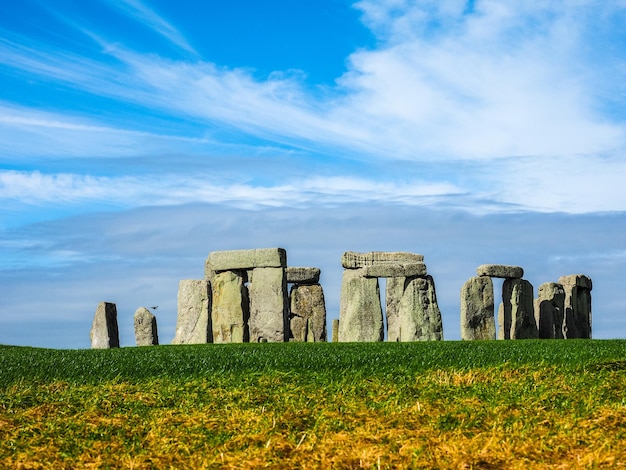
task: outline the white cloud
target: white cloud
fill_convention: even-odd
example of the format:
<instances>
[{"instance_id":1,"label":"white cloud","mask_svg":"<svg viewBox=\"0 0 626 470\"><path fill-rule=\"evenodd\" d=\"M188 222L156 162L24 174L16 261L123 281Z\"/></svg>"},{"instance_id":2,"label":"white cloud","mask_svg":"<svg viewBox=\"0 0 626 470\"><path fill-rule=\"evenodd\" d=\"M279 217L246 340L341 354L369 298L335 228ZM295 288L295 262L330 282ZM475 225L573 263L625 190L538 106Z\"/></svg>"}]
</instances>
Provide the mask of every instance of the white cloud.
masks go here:
<instances>
[{"instance_id":1,"label":"white cloud","mask_svg":"<svg viewBox=\"0 0 626 470\"><path fill-rule=\"evenodd\" d=\"M609 211L626 211L626 187L623 183L623 177L626 173L626 159L623 154L610 156L576 155L549 157L538 159L519 158L508 161L506 166L496 166L484 181L494 189L494 197L501 202L519 204L530 210L544 212L558 211L575 214Z\"/></svg>"},{"instance_id":2,"label":"white cloud","mask_svg":"<svg viewBox=\"0 0 626 470\"><path fill-rule=\"evenodd\" d=\"M211 181L210 176L178 177L151 175L143 177L107 177L71 174L44 174L38 171L31 172L17 171L0 171L0 200L16 199L29 204L49 204L72 203L93 200L128 207L152 205L166 205L190 203L224 203L247 208L274 207L297 207L315 204L332 204L369 201L386 202L397 202L413 205L431 205L429 198L455 195L461 193L460 189L451 184L411 181L404 184L389 183L352 178L311 178L273 186L262 186L243 183L219 184Z\"/></svg>"},{"instance_id":3,"label":"white cloud","mask_svg":"<svg viewBox=\"0 0 626 470\"><path fill-rule=\"evenodd\" d=\"M201 123L226 125L263 138L303 148L333 149L333 152L412 160L497 158L518 155L546 155L613 151L625 144L623 124L600 114L595 87L599 78L592 73L586 58L588 20L583 7L563 10L540 3L531 8L499 2L477 2L474 14L463 14L464 2L428 3L422 4L395 1L377 5L361 2L368 24L401 26L377 51L358 51L350 57L350 71L338 80L337 88L320 97L305 89L297 76L273 75L265 81L256 80L248 71L223 69L211 63L167 60L154 55L141 55L113 44L104 51L118 60L119 64L84 64L79 58L57 51L37 52L38 47L12 47L5 56L4 62L32 73L44 74L95 94L137 104ZM618 56L607 58L616 66L624 61Z\"/></svg>"},{"instance_id":4,"label":"white cloud","mask_svg":"<svg viewBox=\"0 0 626 470\"><path fill-rule=\"evenodd\" d=\"M197 55L197 53L180 32L180 31L159 15L153 10L139 0L109 0L109 4L113 7L118 9L135 19L147 27L153 30L165 38L173 44L188 52Z\"/></svg>"},{"instance_id":5,"label":"white cloud","mask_svg":"<svg viewBox=\"0 0 626 470\"><path fill-rule=\"evenodd\" d=\"M161 153L165 151L177 151L194 152L216 143L209 139L170 134L161 134L130 129L111 127L90 119L23 107L0 101L0 158L4 157L15 161L30 157L42 158L51 157L70 157L79 158L102 157L113 157Z\"/></svg>"},{"instance_id":6,"label":"white cloud","mask_svg":"<svg viewBox=\"0 0 626 470\"><path fill-rule=\"evenodd\" d=\"M0 61L10 67L99 96L135 106L210 129L217 126L309 151L360 159L422 161L425 166L442 161L477 161L468 175L426 176L416 183L391 183L360 176L319 181L298 179L287 184L277 179L263 187L246 184L214 184L177 177L158 179L165 195L153 200L162 203L201 200L237 201L243 204L283 205L288 197L294 204L314 200L373 198L406 204L423 203L427 198L466 194L471 201L487 200L531 210L566 211L624 210L624 197L614 197L601 190L624 173L625 115L603 113L602 93L596 91L608 80L595 70L624 70L625 61L620 54L603 53L591 63L592 52L604 48L590 37L593 21L603 21L609 13L622 14L621 6L580 1L565 9L563 2L510 3L492 0L475 2L473 12L466 12L466 1L412 2L392 0L381 2L360 1L357 5L364 13L364 20L380 37L379 49L356 51L349 59L349 71L324 93L307 89L297 75L277 73L262 81L245 69L230 69L202 61L173 60L136 53L110 41L99 59L89 59L22 38L0 39ZM0 111L0 150L4 156L62 155L72 157L146 155L171 150L187 155L209 147L211 143L195 136L184 137L127 129L5 104ZM98 197L103 191L86 187L118 186L119 199L142 200L141 181L119 177L89 181L83 176L41 176L41 187L69 200ZM118 6L185 49L176 29L137 0L127 0ZM35 176L12 176L4 191L16 198ZM571 183L555 184L550 175L554 166L560 167L557 180ZM500 175L515 175L516 185L500 179ZM581 192L586 195L583 203L572 203ZM40 189L40 200L51 199Z\"/></svg>"}]
</instances>

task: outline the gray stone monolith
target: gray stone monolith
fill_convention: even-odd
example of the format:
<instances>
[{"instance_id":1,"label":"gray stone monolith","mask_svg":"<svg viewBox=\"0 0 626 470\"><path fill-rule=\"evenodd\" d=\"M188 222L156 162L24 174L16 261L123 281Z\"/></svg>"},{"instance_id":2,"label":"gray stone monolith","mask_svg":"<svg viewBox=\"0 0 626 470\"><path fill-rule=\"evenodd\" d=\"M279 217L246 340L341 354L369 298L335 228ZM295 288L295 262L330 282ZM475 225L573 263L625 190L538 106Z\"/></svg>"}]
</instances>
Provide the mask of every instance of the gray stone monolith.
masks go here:
<instances>
[{"instance_id":1,"label":"gray stone monolith","mask_svg":"<svg viewBox=\"0 0 626 470\"><path fill-rule=\"evenodd\" d=\"M386 290L385 294L386 304L387 334L387 342L396 342L400 341L400 328L399 309L401 300L404 293L406 277L393 277L386 280Z\"/></svg>"},{"instance_id":2,"label":"gray stone monolith","mask_svg":"<svg viewBox=\"0 0 626 470\"><path fill-rule=\"evenodd\" d=\"M95 313L90 334L91 344L91 348L96 349L101 349L118 348L120 347L118 326L116 304L108 302L99 303Z\"/></svg>"},{"instance_id":3,"label":"gray stone monolith","mask_svg":"<svg viewBox=\"0 0 626 470\"><path fill-rule=\"evenodd\" d=\"M438 306L436 296L434 282L432 276L410 278L406 280L404 291L399 307L400 341L406 342L415 341L434 341L443 339L443 329L441 313Z\"/></svg>"},{"instance_id":4,"label":"gray stone monolith","mask_svg":"<svg viewBox=\"0 0 626 470\"><path fill-rule=\"evenodd\" d=\"M159 344L158 338L157 323L155 315L151 311L144 307L139 307L134 314L134 328L136 344L138 346L150 346Z\"/></svg>"},{"instance_id":5,"label":"gray stone monolith","mask_svg":"<svg viewBox=\"0 0 626 470\"><path fill-rule=\"evenodd\" d=\"M338 342L339 321L339 319L333 319L332 324L332 332L331 341L334 343Z\"/></svg>"},{"instance_id":6,"label":"gray stone monolith","mask_svg":"<svg viewBox=\"0 0 626 470\"><path fill-rule=\"evenodd\" d=\"M503 323L502 327L504 339L527 339L538 338L538 330L535 322L534 307L534 296L532 284L526 280L522 279L505 279L503 286L503 305L501 314Z\"/></svg>"},{"instance_id":7,"label":"gray stone monolith","mask_svg":"<svg viewBox=\"0 0 626 470\"><path fill-rule=\"evenodd\" d=\"M565 298L565 293L562 285L557 283L549 282L539 286L537 297L534 305L535 319L538 329L539 338L544 339L563 339L564 302Z\"/></svg>"},{"instance_id":8,"label":"gray stone monolith","mask_svg":"<svg viewBox=\"0 0 626 470\"><path fill-rule=\"evenodd\" d=\"M212 342L210 313L211 309L211 286L209 281L205 280L181 280L179 283L178 296L176 332L171 344L203 344Z\"/></svg>"},{"instance_id":9,"label":"gray stone monolith","mask_svg":"<svg viewBox=\"0 0 626 470\"><path fill-rule=\"evenodd\" d=\"M494 307L494 292L493 283L490 277L486 276L480 276L469 279L463 286L461 292L461 323L461 338L464 340L495 340L496 336L495 316Z\"/></svg>"},{"instance_id":10,"label":"gray stone monolith","mask_svg":"<svg viewBox=\"0 0 626 470\"><path fill-rule=\"evenodd\" d=\"M518 266L514 266L493 264L486 264L480 265L477 269L477 276L487 276L499 278L512 279L522 278L524 273L523 268Z\"/></svg>"},{"instance_id":11,"label":"gray stone monolith","mask_svg":"<svg viewBox=\"0 0 626 470\"><path fill-rule=\"evenodd\" d=\"M338 341L343 342L372 342L383 341L384 335L384 328L382 308L380 300L380 292L378 278L364 278L362 269L345 269L343 274L340 301L340 311Z\"/></svg>"},{"instance_id":12,"label":"gray stone monolith","mask_svg":"<svg viewBox=\"0 0 626 470\"><path fill-rule=\"evenodd\" d=\"M506 340L510 339L511 320L510 315L505 318L504 303L500 303L498 308L497 319L497 324L498 328L497 333L497 340Z\"/></svg>"},{"instance_id":13,"label":"gray stone monolith","mask_svg":"<svg viewBox=\"0 0 626 470\"><path fill-rule=\"evenodd\" d=\"M212 300L211 317L211 323L213 343L241 343L249 341L249 310L248 291L245 285L246 279L245 272L235 271L225 271L214 274L211 283Z\"/></svg>"},{"instance_id":14,"label":"gray stone monolith","mask_svg":"<svg viewBox=\"0 0 626 470\"><path fill-rule=\"evenodd\" d=\"M289 340L289 310L287 284L284 268L266 267L268 268L255 268L249 281L250 315L249 320L250 342L285 342Z\"/></svg>"},{"instance_id":15,"label":"gray stone monolith","mask_svg":"<svg viewBox=\"0 0 626 470\"><path fill-rule=\"evenodd\" d=\"M326 313L324 295L321 285L317 284L299 284L292 286L290 294L290 327L291 335L290 340L297 342L327 342L326 319Z\"/></svg>"},{"instance_id":16,"label":"gray stone monolith","mask_svg":"<svg viewBox=\"0 0 626 470\"><path fill-rule=\"evenodd\" d=\"M564 305L565 309L564 328L564 334L567 339L573 338L592 339L592 320L591 297L592 283L591 278L582 274L574 274L560 277L558 283L563 285L565 296Z\"/></svg>"}]
</instances>

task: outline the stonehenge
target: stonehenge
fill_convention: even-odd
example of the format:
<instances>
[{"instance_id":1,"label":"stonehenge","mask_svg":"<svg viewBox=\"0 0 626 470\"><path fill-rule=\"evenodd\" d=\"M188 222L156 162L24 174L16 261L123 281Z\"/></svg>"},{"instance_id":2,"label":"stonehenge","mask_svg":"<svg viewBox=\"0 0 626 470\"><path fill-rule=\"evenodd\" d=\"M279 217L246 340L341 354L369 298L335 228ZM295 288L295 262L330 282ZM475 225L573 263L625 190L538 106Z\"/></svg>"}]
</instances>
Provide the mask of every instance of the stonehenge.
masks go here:
<instances>
[{"instance_id":1,"label":"stonehenge","mask_svg":"<svg viewBox=\"0 0 626 470\"><path fill-rule=\"evenodd\" d=\"M192 343L233 343L302 341L315 342L326 341L326 311L323 290L319 283L320 273L319 268L301 267L287 267L287 252L281 248L264 248L262 249L218 251L209 253L205 263L205 279L181 281L179 289L177 332L173 344ZM291 292L287 290L291 283Z\"/></svg>"},{"instance_id":2,"label":"stonehenge","mask_svg":"<svg viewBox=\"0 0 626 470\"><path fill-rule=\"evenodd\" d=\"M181 280L178 285L176 331L171 344L189 344L267 342L328 342L326 305L318 267L288 267L286 250L279 248L257 249L210 252L204 264L205 278ZM340 294L339 317L332 320L331 342L393 342L434 341L443 340L443 325L433 278L427 271L423 255L405 252L344 252L341 258L343 273ZM562 275L557 281L540 284L535 299L533 285L523 278L523 267L497 264L484 264L477 267L476 275L464 283L460 292L460 328L462 340L566 339L592 337L591 278L582 274ZM120 348L116 304L102 301L96 309L90 333L91 347L97 349ZM150 309L139 307L133 317L136 346L159 345L156 319ZM501 299L496 314L493 278L503 279ZM381 300L380 278L386 278L384 309Z\"/></svg>"},{"instance_id":3,"label":"stonehenge","mask_svg":"<svg viewBox=\"0 0 626 470\"><path fill-rule=\"evenodd\" d=\"M436 298L434 280L428 275L423 255L404 252L375 252L365 253L345 252L342 257L343 274L340 301L340 312L337 333L337 342L376 342L384 340L384 322L380 294L379 277L389 278L385 295L386 303L388 341L426 341L443 339L443 329L441 315Z\"/></svg>"},{"instance_id":4,"label":"stonehenge","mask_svg":"<svg viewBox=\"0 0 626 470\"><path fill-rule=\"evenodd\" d=\"M533 287L531 283L523 279L523 268L515 266L497 265L482 265L477 268L477 276L469 279L461 288L461 339L466 340L489 340L496 339L496 333L494 317L494 293L492 278L503 278L502 301L499 305L497 320L497 338L506 340L513 339L550 339L591 338L591 279L583 274L563 276L556 282L548 282L541 285L538 291L538 297L534 300Z\"/></svg>"}]
</instances>

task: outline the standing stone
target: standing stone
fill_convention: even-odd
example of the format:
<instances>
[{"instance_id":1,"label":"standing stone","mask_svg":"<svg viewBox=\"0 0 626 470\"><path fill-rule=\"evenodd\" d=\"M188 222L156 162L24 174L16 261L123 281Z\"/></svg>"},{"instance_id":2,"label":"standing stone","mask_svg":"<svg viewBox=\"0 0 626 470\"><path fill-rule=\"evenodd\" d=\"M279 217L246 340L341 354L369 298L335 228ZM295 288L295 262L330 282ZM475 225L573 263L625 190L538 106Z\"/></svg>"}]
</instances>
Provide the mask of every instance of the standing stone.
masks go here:
<instances>
[{"instance_id":1,"label":"standing stone","mask_svg":"<svg viewBox=\"0 0 626 470\"><path fill-rule=\"evenodd\" d=\"M539 286L537 299L535 299L535 320L538 327L539 338L544 339L564 339L563 330L564 310L565 292L562 285L557 283L549 282Z\"/></svg>"},{"instance_id":2,"label":"standing stone","mask_svg":"<svg viewBox=\"0 0 626 470\"><path fill-rule=\"evenodd\" d=\"M333 319L332 324L332 336L331 341L334 343L338 342L339 321L339 319Z\"/></svg>"},{"instance_id":3,"label":"standing stone","mask_svg":"<svg viewBox=\"0 0 626 470\"><path fill-rule=\"evenodd\" d=\"M441 314L437 302L433 278L429 276L407 279L405 285L404 293L401 300L399 308L400 328L400 341L430 341L443 339L443 330Z\"/></svg>"},{"instance_id":4,"label":"standing stone","mask_svg":"<svg viewBox=\"0 0 626 470\"><path fill-rule=\"evenodd\" d=\"M203 344L211 342L211 322L210 318L211 304L211 286L209 281L205 280L181 280L179 283L178 296L178 312L175 336L171 344Z\"/></svg>"},{"instance_id":5,"label":"standing stone","mask_svg":"<svg viewBox=\"0 0 626 470\"><path fill-rule=\"evenodd\" d=\"M324 342L327 340L326 321L326 313L324 296L322 288L319 284L314 284L310 285L294 285L291 290L290 297L290 320L291 340L298 342L306 341L313 342Z\"/></svg>"},{"instance_id":6,"label":"standing stone","mask_svg":"<svg viewBox=\"0 0 626 470\"><path fill-rule=\"evenodd\" d=\"M565 308L564 331L566 338L576 338L591 339L592 335L592 321L591 298L592 282L589 277L581 274L575 274L560 277L558 283L563 285L565 294L565 299L564 304Z\"/></svg>"},{"instance_id":7,"label":"standing stone","mask_svg":"<svg viewBox=\"0 0 626 470\"><path fill-rule=\"evenodd\" d=\"M535 322L534 309L534 297L532 284L526 280L522 279L506 279L503 284L503 305L501 314L504 326L503 330L504 339L527 339L538 338L538 330Z\"/></svg>"},{"instance_id":8,"label":"standing stone","mask_svg":"<svg viewBox=\"0 0 626 470\"><path fill-rule=\"evenodd\" d=\"M384 341L384 326L378 278L365 278L361 269L346 269L343 274L340 301L340 313L338 337L339 342L371 342Z\"/></svg>"},{"instance_id":9,"label":"standing stone","mask_svg":"<svg viewBox=\"0 0 626 470\"><path fill-rule=\"evenodd\" d=\"M139 307L134 314L134 327L136 343L137 346L146 346L159 345L156 318L151 311L144 307Z\"/></svg>"},{"instance_id":10,"label":"standing stone","mask_svg":"<svg viewBox=\"0 0 626 470\"><path fill-rule=\"evenodd\" d=\"M107 302L100 302L95 313L90 334L91 344L91 348L96 349L120 348L116 304Z\"/></svg>"},{"instance_id":11,"label":"standing stone","mask_svg":"<svg viewBox=\"0 0 626 470\"><path fill-rule=\"evenodd\" d=\"M386 307L387 329L387 342L396 342L400 341L400 323L399 310L402 297L404 293L406 278L402 277L393 277L386 280Z\"/></svg>"},{"instance_id":12,"label":"standing stone","mask_svg":"<svg viewBox=\"0 0 626 470\"><path fill-rule=\"evenodd\" d=\"M211 321L213 343L240 343L249 341L249 330L248 326L249 314L249 304L247 290L245 283L244 273L232 271L225 271L213 275L211 283L212 298Z\"/></svg>"},{"instance_id":13,"label":"standing stone","mask_svg":"<svg viewBox=\"0 0 626 470\"><path fill-rule=\"evenodd\" d=\"M287 284L284 268L255 268L249 285L250 311L249 327L250 331L250 342L285 342L289 340L289 310Z\"/></svg>"},{"instance_id":14,"label":"standing stone","mask_svg":"<svg viewBox=\"0 0 626 470\"><path fill-rule=\"evenodd\" d=\"M511 321L510 315L505 318L504 303L500 303L499 305L497 318L498 318L497 324L498 322L497 340L507 340L511 339L510 337Z\"/></svg>"},{"instance_id":15,"label":"standing stone","mask_svg":"<svg viewBox=\"0 0 626 470\"><path fill-rule=\"evenodd\" d=\"M470 278L463 286L461 292L461 338L464 340L495 340L496 336L496 332L494 310L494 292L493 283L490 277L484 276Z\"/></svg>"}]
</instances>

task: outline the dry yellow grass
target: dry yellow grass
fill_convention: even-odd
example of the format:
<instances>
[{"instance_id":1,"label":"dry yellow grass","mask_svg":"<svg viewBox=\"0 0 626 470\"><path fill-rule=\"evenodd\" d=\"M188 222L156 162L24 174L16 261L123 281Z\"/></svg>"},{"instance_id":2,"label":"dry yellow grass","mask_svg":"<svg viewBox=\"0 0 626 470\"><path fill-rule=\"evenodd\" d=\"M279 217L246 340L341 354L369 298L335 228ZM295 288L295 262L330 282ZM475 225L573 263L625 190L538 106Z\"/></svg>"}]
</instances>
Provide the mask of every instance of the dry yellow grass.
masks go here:
<instances>
[{"instance_id":1,"label":"dry yellow grass","mask_svg":"<svg viewBox=\"0 0 626 470\"><path fill-rule=\"evenodd\" d=\"M626 466L626 374L622 371L598 371L591 373L563 373L554 367L513 369L503 368L464 371L442 370L407 376L326 381L304 380L296 374L257 375L243 380L230 377L208 381L199 379L179 383L162 379L139 383L111 382L99 385L71 386L65 383L38 385L21 383L3 392L0 408L0 467L22 469L49 468L223 468L232 469L255 468L463 468L467 469L524 468L618 468Z\"/></svg>"}]
</instances>

